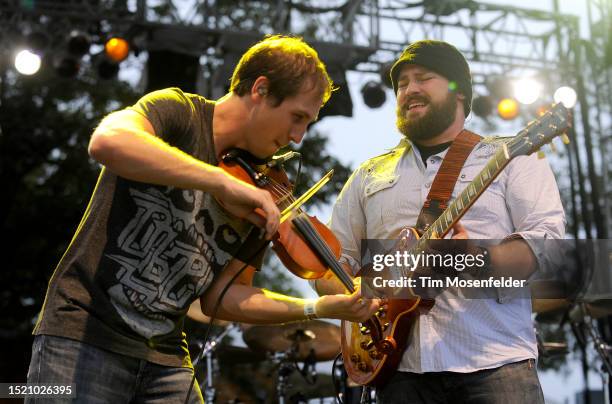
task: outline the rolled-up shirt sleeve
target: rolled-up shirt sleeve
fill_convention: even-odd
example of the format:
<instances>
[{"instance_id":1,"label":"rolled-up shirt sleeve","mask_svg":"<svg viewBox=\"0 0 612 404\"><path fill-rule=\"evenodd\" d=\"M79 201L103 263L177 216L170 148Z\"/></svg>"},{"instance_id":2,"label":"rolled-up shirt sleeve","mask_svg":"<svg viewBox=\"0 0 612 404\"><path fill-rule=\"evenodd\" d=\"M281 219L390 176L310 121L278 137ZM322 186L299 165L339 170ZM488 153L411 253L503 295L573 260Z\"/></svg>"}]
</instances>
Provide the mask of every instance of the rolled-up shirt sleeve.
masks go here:
<instances>
[{"instance_id":1,"label":"rolled-up shirt sleeve","mask_svg":"<svg viewBox=\"0 0 612 404\"><path fill-rule=\"evenodd\" d=\"M529 156L522 156L515 159L508 165L507 170L508 176L506 192L506 203L515 231L508 238L522 238L527 242L537 259L539 268L543 268L550 260L550 252L542 240L553 239L563 239L565 235L565 229L566 219L558 189L554 175L546 159L540 159L534 154Z\"/></svg>"}]
</instances>

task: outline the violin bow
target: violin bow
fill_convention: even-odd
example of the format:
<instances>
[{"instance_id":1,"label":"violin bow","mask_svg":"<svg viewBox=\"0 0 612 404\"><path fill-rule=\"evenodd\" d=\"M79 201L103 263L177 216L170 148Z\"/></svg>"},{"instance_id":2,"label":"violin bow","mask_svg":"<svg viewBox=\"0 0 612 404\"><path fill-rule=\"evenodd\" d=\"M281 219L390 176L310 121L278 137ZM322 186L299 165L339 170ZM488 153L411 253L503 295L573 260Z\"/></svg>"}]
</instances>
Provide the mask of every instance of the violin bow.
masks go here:
<instances>
[{"instance_id":1,"label":"violin bow","mask_svg":"<svg viewBox=\"0 0 612 404\"><path fill-rule=\"evenodd\" d=\"M323 186L330 180L333 175L334 170L332 169L322 177L319 181L282 211L281 214L280 223L284 222L288 218L290 217L292 212L297 209L301 206L307 201Z\"/></svg>"}]
</instances>

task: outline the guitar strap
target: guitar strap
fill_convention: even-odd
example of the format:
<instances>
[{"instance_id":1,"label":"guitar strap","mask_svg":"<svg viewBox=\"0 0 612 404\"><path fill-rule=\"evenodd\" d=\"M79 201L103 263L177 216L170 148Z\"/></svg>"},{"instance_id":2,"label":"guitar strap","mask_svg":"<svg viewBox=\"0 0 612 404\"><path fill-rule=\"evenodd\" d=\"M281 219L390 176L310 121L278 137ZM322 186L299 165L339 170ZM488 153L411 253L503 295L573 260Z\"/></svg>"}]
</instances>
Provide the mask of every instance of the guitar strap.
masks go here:
<instances>
[{"instance_id":1,"label":"guitar strap","mask_svg":"<svg viewBox=\"0 0 612 404\"><path fill-rule=\"evenodd\" d=\"M429 227L444 211L448 207L448 203L460 172L467 158L475 146L481 140L481 136L464 129L457 136L451 145L437 173L425 202L418 217L416 227L419 234L423 234Z\"/></svg>"}]
</instances>

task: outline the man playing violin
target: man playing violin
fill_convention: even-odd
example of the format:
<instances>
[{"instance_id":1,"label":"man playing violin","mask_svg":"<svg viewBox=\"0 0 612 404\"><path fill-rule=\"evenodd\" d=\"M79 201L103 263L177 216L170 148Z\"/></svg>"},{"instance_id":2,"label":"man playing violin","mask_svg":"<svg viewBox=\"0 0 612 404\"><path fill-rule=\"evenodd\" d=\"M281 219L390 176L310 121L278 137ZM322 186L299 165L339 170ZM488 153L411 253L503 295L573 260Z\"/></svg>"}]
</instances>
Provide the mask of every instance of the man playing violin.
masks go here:
<instances>
[{"instance_id":1,"label":"man playing violin","mask_svg":"<svg viewBox=\"0 0 612 404\"><path fill-rule=\"evenodd\" d=\"M238 147L261 159L270 157L280 148L302 140L308 124L315 120L322 105L329 99L333 84L316 52L298 37L271 36L254 45L243 55L232 76L230 92L216 102L174 88L148 93L134 105L106 116L94 131L89 146L89 155L104 166L86 212L69 246L51 278L42 312L36 325L32 359L28 375L28 383L73 384L78 402L185 402L193 374L182 326L185 314L193 300L200 299L203 312L225 320L264 324L297 321L318 316L356 321L368 319L380 306L377 300L360 299L359 292L322 297L311 301L280 295L250 286L254 271L261 263L262 231L252 229L259 226L269 241L278 230L280 213L270 193L234 178L216 166L223 152ZM190 402L203 401L196 384L196 392L190 395ZM236 274L236 278L220 301L223 289Z\"/></svg>"},{"instance_id":2,"label":"man playing violin","mask_svg":"<svg viewBox=\"0 0 612 404\"><path fill-rule=\"evenodd\" d=\"M395 239L405 227L414 227L431 185L451 144L464 128L464 122L471 109L472 85L469 67L463 55L452 45L439 41L420 41L409 45L391 69L391 79L397 98L397 128L404 137L396 148L361 165L347 182L333 209L331 227L343 246L342 260L348 272L355 274L361 267L362 239ZM531 317L531 300L523 298L509 298L501 293L497 298L465 299L451 289L441 291L431 309L422 311L411 328L407 345L397 369L377 392L380 403L543 403L543 395L534 365L537 357L537 347ZM496 239L505 241L480 252L488 254L487 270L493 274L506 273L525 280L541 265L542 256L536 239L563 238L565 218L553 173L547 163L533 155L512 160L455 227L453 238ZM502 143L501 139L483 138L471 151L461 169L452 197L456 196L481 170ZM338 293L343 287L330 273L314 284L319 293ZM444 251L444 241L435 243ZM474 248L469 243L462 243L466 248Z\"/></svg>"}]
</instances>

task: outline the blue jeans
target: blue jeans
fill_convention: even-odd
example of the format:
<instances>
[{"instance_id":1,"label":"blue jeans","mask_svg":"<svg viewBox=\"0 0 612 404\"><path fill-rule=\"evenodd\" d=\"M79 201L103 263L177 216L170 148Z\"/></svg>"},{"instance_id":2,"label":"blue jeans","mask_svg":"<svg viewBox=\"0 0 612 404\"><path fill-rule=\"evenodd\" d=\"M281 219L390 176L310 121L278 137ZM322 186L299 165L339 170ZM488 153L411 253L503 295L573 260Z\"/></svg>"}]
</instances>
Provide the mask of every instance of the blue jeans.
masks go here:
<instances>
[{"instance_id":1,"label":"blue jeans","mask_svg":"<svg viewBox=\"0 0 612 404\"><path fill-rule=\"evenodd\" d=\"M426 404L451 403L488 404L504 404L508 403L517 404L544 404L544 398L535 367L534 359L530 359L493 368L470 373L442 372L419 374L404 372L396 372L386 385L382 388L377 389L377 403L382 404Z\"/></svg>"},{"instance_id":2,"label":"blue jeans","mask_svg":"<svg viewBox=\"0 0 612 404\"><path fill-rule=\"evenodd\" d=\"M39 335L34 338L31 360L27 378L29 383L72 384L77 396L73 398L62 398L46 399L26 398L25 403L65 403L69 402L84 403L111 403L115 404L128 403L184 403L193 377L193 369L158 365L139 359L117 354L79 341L53 336ZM196 379L188 403L203 403L202 396Z\"/></svg>"}]
</instances>

